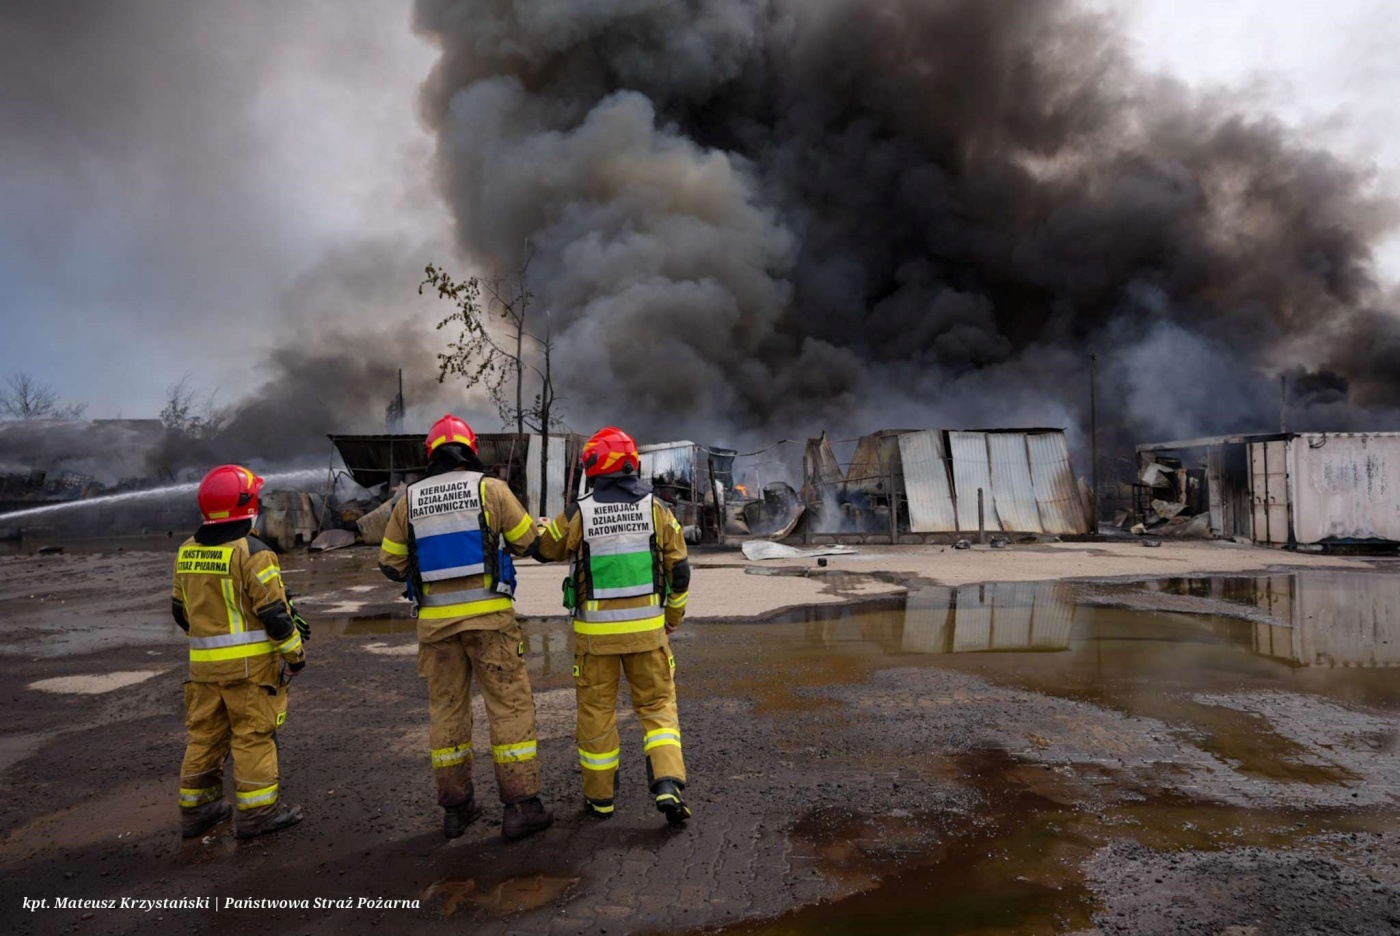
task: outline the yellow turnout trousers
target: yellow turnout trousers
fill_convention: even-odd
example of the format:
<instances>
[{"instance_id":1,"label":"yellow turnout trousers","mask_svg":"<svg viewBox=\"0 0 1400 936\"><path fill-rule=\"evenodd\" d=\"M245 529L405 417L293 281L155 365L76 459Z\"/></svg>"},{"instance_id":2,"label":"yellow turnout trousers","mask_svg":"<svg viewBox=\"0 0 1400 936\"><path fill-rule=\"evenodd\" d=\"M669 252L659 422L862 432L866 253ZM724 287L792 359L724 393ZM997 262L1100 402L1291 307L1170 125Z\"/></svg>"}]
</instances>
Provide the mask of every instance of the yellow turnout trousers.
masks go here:
<instances>
[{"instance_id":1,"label":"yellow turnout trousers","mask_svg":"<svg viewBox=\"0 0 1400 936\"><path fill-rule=\"evenodd\" d=\"M279 770L276 732L285 720L287 709L287 686L266 684L247 679L229 682L186 682L184 687L188 741L181 771L180 802L182 810L197 810L223 798L224 762L232 752L238 824L255 824L274 811L279 797Z\"/></svg>"},{"instance_id":2,"label":"yellow turnout trousers","mask_svg":"<svg viewBox=\"0 0 1400 936\"><path fill-rule=\"evenodd\" d=\"M686 777L682 753L674 677L674 658L664 638L660 647L644 652L616 654L580 654L575 657L574 674L577 691L577 738L585 798L596 803L609 803L614 795L615 781L621 755L616 720L616 707L621 675L625 674L630 690L634 709L642 725L644 753L648 762L648 785L661 779L672 779L683 785Z\"/></svg>"},{"instance_id":3,"label":"yellow turnout trousers","mask_svg":"<svg viewBox=\"0 0 1400 936\"><path fill-rule=\"evenodd\" d=\"M518 624L497 630L464 630L442 640L420 643L418 660L419 674L428 680L431 757L439 804L445 808L460 805L470 797L473 764L471 686L473 673L479 681L489 723L493 760L502 803L519 803L539 795L540 788L534 703L523 655L523 641Z\"/></svg>"}]
</instances>

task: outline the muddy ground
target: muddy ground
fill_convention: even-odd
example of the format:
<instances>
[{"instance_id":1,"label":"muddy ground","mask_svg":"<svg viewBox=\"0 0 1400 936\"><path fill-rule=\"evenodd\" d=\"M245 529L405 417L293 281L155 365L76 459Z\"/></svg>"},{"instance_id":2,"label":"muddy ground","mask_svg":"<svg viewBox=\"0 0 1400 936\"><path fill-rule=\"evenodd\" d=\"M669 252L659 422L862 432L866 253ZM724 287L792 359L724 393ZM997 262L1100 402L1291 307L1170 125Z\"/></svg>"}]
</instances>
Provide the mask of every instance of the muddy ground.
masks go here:
<instances>
[{"instance_id":1,"label":"muddy ground","mask_svg":"<svg viewBox=\"0 0 1400 936\"><path fill-rule=\"evenodd\" d=\"M165 597L173 544L83 544L58 556L0 556L0 931L22 933L467 931L485 933L1199 933L1215 935L1400 932L1400 753L1396 743L1400 613L1392 564L1199 544L1083 544L991 550L870 550L819 570L810 559L754 568L735 552L698 555L692 620L674 639L694 822L682 833L666 829L647 801L637 722L625 714L618 816L602 824L580 816L567 622L553 615L559 572L527 568L522 603L540 730L544 794L559 820L541 839L503 844L497 808L453 844L441 840L427 764L426 693L415 671L413 625L366 550L283 557L288 579L316 627L310 668L296 683L282 740L284 796L305 806L307 821L265 840L238 844L223 826L204 841L180 842L174 802L182 743L183 636L168 622ZM419 909L54 909L57 898L382 899L419 900ZM489 766L478 763L478 792L495 798Z\"/></svg>"}]
</instances>

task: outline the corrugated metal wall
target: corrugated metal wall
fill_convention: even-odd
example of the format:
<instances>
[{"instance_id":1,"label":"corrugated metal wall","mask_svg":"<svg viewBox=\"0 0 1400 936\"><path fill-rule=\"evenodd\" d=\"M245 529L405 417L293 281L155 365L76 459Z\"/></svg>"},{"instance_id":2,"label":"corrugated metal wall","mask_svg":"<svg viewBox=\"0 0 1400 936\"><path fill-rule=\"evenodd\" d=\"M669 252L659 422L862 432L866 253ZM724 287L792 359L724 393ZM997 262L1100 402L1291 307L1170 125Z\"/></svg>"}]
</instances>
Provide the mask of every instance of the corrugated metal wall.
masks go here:
<instances>
[{"instance_id":1,"label":"corrugated metal wall","mask_svg":"<svg viewBox=\"0 0 1400 936\"><path fill-rule=\"evenodd\" d=\"M1033 534L1079 534L1089 531L1063 432L975 432L928 430L899 436L904 492L907 498L911 533L938 533L977 530L977 489L984 490L986 530ZM951 485L946 466L952 461Z\"/></svg>"},{"instance_id":2,"label":"corrugated metal wall","mask_svg":"<svg viewBox=\"0 0 1400 936\"><path fill-rule=\"evenodd\" d=\"M1030 460L1031 477L1042 529L1046 534L1076 534L1089 532L1089 524L1071 464L1066 440L1063 433L1027 433L1025 438Z\"/></svg>"},{"instance_id":3,"label":"corrugated metal wall","mask_svg":"<svg viewBox=\"0 0 1400 936\"><path fill-rule=\"evenodd\" d=\"M900 435L899 443L911 532L930 532L953 531L958 528L942 433L934 429Z\"/></svg>"},{"instance_id":4,"label":"corrugated metal wall","mask_svg":"<svg viewBox=\"0 0 1400 936\"><path fill-rule=\"evenodd\" d=\"M953 431L948 433L954 472L954 489L958 498L958 526L960 530L978 531L977 490L984 491L984 512L985 528L989 531L1000 531L1003 527L999 523L993 495L991 473L985 437L986 433Z\"/></svg>"},{"instance_id":5,"label":"corrugated metal wall","mask_svg":"<svg viewBox=\"0 0 1400 936\"><path fill-rule=\"evenodd\" d=\"M1026 435L1019 433L988 433L986 439L996 512L1003 530L1027 533L1043 533L1031 472Z\"/></svg>"}]
</instances>

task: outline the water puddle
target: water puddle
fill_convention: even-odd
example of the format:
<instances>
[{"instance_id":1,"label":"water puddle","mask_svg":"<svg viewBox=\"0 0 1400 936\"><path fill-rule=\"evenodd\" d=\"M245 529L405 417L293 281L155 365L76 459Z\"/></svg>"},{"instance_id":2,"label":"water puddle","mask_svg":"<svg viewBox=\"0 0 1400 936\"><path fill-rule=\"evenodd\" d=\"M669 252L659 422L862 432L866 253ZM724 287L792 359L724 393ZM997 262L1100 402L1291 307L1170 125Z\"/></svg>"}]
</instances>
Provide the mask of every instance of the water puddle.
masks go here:
<instances>
[{"instance_id":1,"label":"water puddle","mask_svg":"<svg viewBox=\"0 0 1400 936\"><path fill-rule=\"evenodd\" d=\"M986 801L975 817L931 815L906 818L868 817L821 810L802 819L790 833L795 858L819 858L824 877L836 887L833 897L768 920L741 923L720 932L748 936L796 936L800 934L1050 934L1093 930L1094 897L1084 878L1083 865L1099 848L1128 838L1164 853L1192 850L1209 852L1248 846L1288 848L1317 835L1387 832L1400 822L1344 811L1305 812L1252 810L1166 796L1094 810L1084 810L1056 792L1054 778L994 751L957 758L955 773L973 780Z\"/></svg>"},{"instance_id":2,"label":"water puddle","mask_svg":"<svg viewBox=\"0 0 1400 936\"><path fill-rule=\"evenodd\" d=\"M544 906L562 898L578 885L580 878L551 876L540 872L511 877L493 884L479 883L475 878L460 880L448 879L431 884L423 894L424 901L437 909L444 916L452 916L467 904L499 916L513 915Z\"/></svg>"},{"instance_id":3,"label":"water puddle","mask_svg":"<svg viewBox=\"0 0 1400 936\"><path fill-rule=\"evenodd\" d=\"M883 817L828 811L811 814L790 830L793 853L815 865L835 892L827 901L723 931L746 934L866 933L1031 934L1092 930L1095 906L1083 864L1107 845L1128 839L1164 853L1256 847L1290 849L1316 837L1396 831L1400 823L1394 807L1344 808L1382 765L1375 752L1395 750L1392 712L1400 706L1400 576L1378 572L1307 570L1277 575L1184 578L1137 584L1009 583L915 589L906 598L800 609L766 623L727 625L734 647L712 649L734 692L752 698L758 713L820 712L822 723L859 717L857 704L822 687L864 685L878 670L936 666L999 684L1154 720L1165 737L1143 740L1168 750L1160 766L1131 775L1088 762L1071 767L1040 760L1034 735L1021 755L992 750L952 759L945 771L976 789L983 805L969 814ZM1170 751L1198 749L1250 782L1318 791L1316 796L1254 806L1175 793L1170 771L1184 769ZM1084 793L1097 785L1111 797Z\"/></svg>"}]
</instances>

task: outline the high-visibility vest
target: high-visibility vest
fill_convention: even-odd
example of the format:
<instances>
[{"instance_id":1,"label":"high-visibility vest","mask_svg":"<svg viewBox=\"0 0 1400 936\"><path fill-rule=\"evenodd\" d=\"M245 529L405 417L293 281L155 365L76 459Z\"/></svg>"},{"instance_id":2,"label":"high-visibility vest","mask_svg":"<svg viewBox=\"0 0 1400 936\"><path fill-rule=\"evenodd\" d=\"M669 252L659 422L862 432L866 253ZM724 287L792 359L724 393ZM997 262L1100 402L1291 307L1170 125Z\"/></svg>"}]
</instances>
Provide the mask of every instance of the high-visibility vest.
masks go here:
<instances>
[{"instance_id":1,"label":"high-visibility vest","mask_svg":"<svg viewBox=\"0 0 1400 936\"><path fill-rule=\"evenodd\" d=\"M581 556L575 561L573 571L580 586L577 604L573 611L575 632L592 635L633 633L664 626L664 613L660 605L664 584L661 576L653 495L648 494L637 502L600 503L590 494L578 500L583 538ZM601 608L600 602L642 597L651 598L644 606L626 608Z\"/></svg>"},{"instance_id":2,"label":"high-visibility vest","mask_svg":"<svg viewBox=\"0 0 1400 936\"><path fill-rule=\"evenodd\" d=\"M241 580L243 563L248 561L250 553L247 537L217 545L201 545L191 540L180 547L176 562L177 580L190 623L189 648L191 664L218 664L292 651L302 642L296 632L280 643L274 642L265 631L244 592ZM276 566L271 566L258 576L272 578L280 573Z\"/></svg>"},{"instance_id":3,"label":"high-visibility vest","mask_svg":"<svg viewBox=\"0 0 1400 936\"><path fill-rule=\"evenodd\" d=\"M465 617L493 612L511 606L516 582L513 560L502 548L486 517L484 475L480 472L452 471L411 484L407 490L409 531L419 617ZM450 592L434 592L432 583L478 575L486 576L484 588Z\"/></svg>"}]
</instances>

